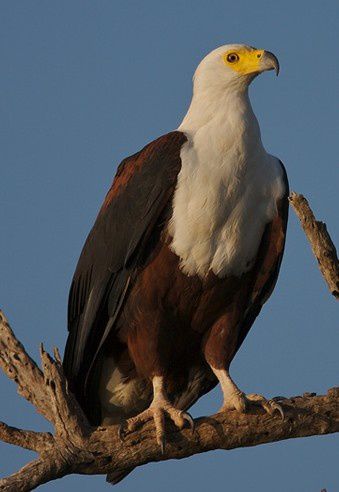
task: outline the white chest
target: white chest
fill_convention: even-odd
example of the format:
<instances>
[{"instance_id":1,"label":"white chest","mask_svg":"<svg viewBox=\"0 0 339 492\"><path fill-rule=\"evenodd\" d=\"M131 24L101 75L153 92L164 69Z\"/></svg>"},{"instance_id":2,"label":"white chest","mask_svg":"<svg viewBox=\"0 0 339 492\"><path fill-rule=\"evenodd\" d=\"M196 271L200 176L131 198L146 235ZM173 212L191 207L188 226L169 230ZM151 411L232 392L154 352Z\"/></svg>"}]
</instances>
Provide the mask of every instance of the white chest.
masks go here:
<instances>
[{"instance_id":1,"label":"white chest","mask_svg":"<svg viewBox=\"0 0 339 492\"><path fill-rule=\"evenodd\" d=\"M276 214L276 203L284 192L281 166L278 160L266 153L262 146L253 149L231 142L218 142L205 137L199 142L199 135L194 141L190 140L184 145L181 152L182 168L179 175L173 203L173 213L168 230L172 238L171 249L179 256L181 268L187 275L198 275L204 278L210 270L219 277L234 275L238 276L250 269L253 264L265 226Z\"/></svg>"}]
</instances>

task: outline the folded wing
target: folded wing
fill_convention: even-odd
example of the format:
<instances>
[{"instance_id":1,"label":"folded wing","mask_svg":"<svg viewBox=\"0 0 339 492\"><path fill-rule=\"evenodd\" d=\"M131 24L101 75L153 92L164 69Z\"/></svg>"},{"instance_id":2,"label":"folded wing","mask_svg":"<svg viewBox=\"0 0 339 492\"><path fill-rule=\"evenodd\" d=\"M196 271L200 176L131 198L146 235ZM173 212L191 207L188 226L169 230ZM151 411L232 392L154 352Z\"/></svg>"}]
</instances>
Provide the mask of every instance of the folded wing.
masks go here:
<instances>
[{"instance_id":1,"label":"folded wing","mask_svg":"<svg viewBox=\"0 0 339 492\"><path fill-rule=\"evenodd\" d=\"M106 338L114 328L131 283L139 267L143 265L152 251L161 233L163 226L162 217L170 205L181 166L180 150L187 137L181 132L176 131L165 135L149 144L139 152L123 161L119 167L111 188L107 195L93 227L84 245L72 282L69 296L68 315L68 324L69 334L64 355L64 369L73 391L81 402L84 398L87 382L97 356Z\"/></svg>"}]
</instances>

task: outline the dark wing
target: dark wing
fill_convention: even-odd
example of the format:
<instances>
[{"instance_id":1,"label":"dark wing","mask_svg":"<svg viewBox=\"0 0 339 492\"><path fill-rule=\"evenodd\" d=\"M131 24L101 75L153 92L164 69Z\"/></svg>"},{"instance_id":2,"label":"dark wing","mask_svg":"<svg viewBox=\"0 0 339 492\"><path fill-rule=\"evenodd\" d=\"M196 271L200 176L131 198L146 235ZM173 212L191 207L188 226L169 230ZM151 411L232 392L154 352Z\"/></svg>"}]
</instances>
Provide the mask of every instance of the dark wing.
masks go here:
<instances>
[{"instance_id":1,"label":"dark wing","mask_svg":"<svg viewBox=\"0 0 339 492\"><path fill-rule=\"evenodd\" d=\"M285 188L285 192L281 200L277 205L278 214L266 227L261 241L255 266L254 285L253 283L251 300L244 319L239 336L237 350L239 349L264 304L270 296L274 288L277 281L283 256L287 229L289 204L288 200L289 192L289 184L285 168L282 162L280 161L283 174L283 180Z\"/></svg>"},{"instance_id":2,"label":"dark wing","mask_svg":"<svg viewBox=\"0 0 339 492\"><path fill-rule=\"evenodd\" d=\"M176 131L163 136L149 144L138 153L122 161L94 225L84 245L72 282L69 296L68 315L68 323L69 335L66 346L64 360L64 370L73 390L80 401L84 395L87 379L101 346L113 328L129 288L137 269L149 255L161 231L161 216L168 206L176 185L178 174L181 168L180 150L187 137L181 132Z\"/></svg>"}]
</instances>

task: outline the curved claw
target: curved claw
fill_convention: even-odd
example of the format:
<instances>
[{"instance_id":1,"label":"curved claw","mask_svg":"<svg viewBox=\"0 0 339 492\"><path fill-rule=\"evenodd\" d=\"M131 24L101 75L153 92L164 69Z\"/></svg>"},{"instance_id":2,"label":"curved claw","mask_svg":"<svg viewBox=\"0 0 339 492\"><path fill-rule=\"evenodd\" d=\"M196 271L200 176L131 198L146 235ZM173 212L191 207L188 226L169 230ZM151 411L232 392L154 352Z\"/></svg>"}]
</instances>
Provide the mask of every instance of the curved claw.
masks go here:
<instances>
[{"instance_id":1,"label":"curved claw","mask_svg":"<svg viewBox=\"0 0 339 492\"><path fill-rule=\"evenodd\" d=\"M285 417L284 411L281 405L272 400L270 400L269 403L273 411L278 411L280 414L282 418L283 421Z\"/></svg>"},{"instance_id":2,"label":"curved claw","mask_svg":"<svg viewBox=\"0 0 339 492\"><path fill-rule=\"evenodd\" d=\"M195 429L195 424L194 420L191 415L187 412L182 411L180 414L184 420L188 422L189 425L192 432L193 434Z\"/></svg>"}]
</instances>

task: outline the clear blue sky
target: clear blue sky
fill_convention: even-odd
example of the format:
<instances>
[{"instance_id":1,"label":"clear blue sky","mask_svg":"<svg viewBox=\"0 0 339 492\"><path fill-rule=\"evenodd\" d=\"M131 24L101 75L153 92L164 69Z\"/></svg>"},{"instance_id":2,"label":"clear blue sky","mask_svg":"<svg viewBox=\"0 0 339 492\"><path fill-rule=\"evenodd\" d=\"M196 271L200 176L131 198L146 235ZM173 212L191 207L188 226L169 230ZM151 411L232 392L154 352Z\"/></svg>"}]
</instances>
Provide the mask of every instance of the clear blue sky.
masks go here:
<instances>
[{"instance_id":1,"label":"clear blue sky","mask_svg":"<svg viewBox=\"0 0 339 492\"><path fill-rule=\"evenodd\" d=\"M2 0L0 4L0 122L1 182L0 205L1 242L0 263L0 302L16 333L33 357L38 357L38 345L41 340L48 347L59 346L62 351L66 338L66 305L70 280L83 243L119 162L154 138L177 127L185 112L191 96L191 77L200 59L213 48L229 42L243 42L272 51L279 57L282 72L278 79L267 73L256 80L251 89L251 99L260 122L265 147L285 162L292 189L307 195L318 217L326 220L334 241L339 245L338 211L338 157L339 7L337 1L219 1L41 0L30 1ZM323 392L338 383L338 306L328 292L303 234L292 211L286 252L277 289L256 323L233 364L233 376L243 390L268 395L295 395L307 391ZM181 461L149 465L135 471L117 490L154 492L222 490L236 492L317 492L326 487L328 492L339 491L338 457L339 445L336 435L289 441L248 449L205 454ZM1 419L13 425L46 430L47 425L23 399L17 396L14 384L1 375ZM73 476L43 486L45 491L109 490L104 478ZM15 471L32 457L32 453L1 444L0 475ZM221 399L218 388L193 407L193 416L215 413Z\"/></svg>"}]
</instances>

